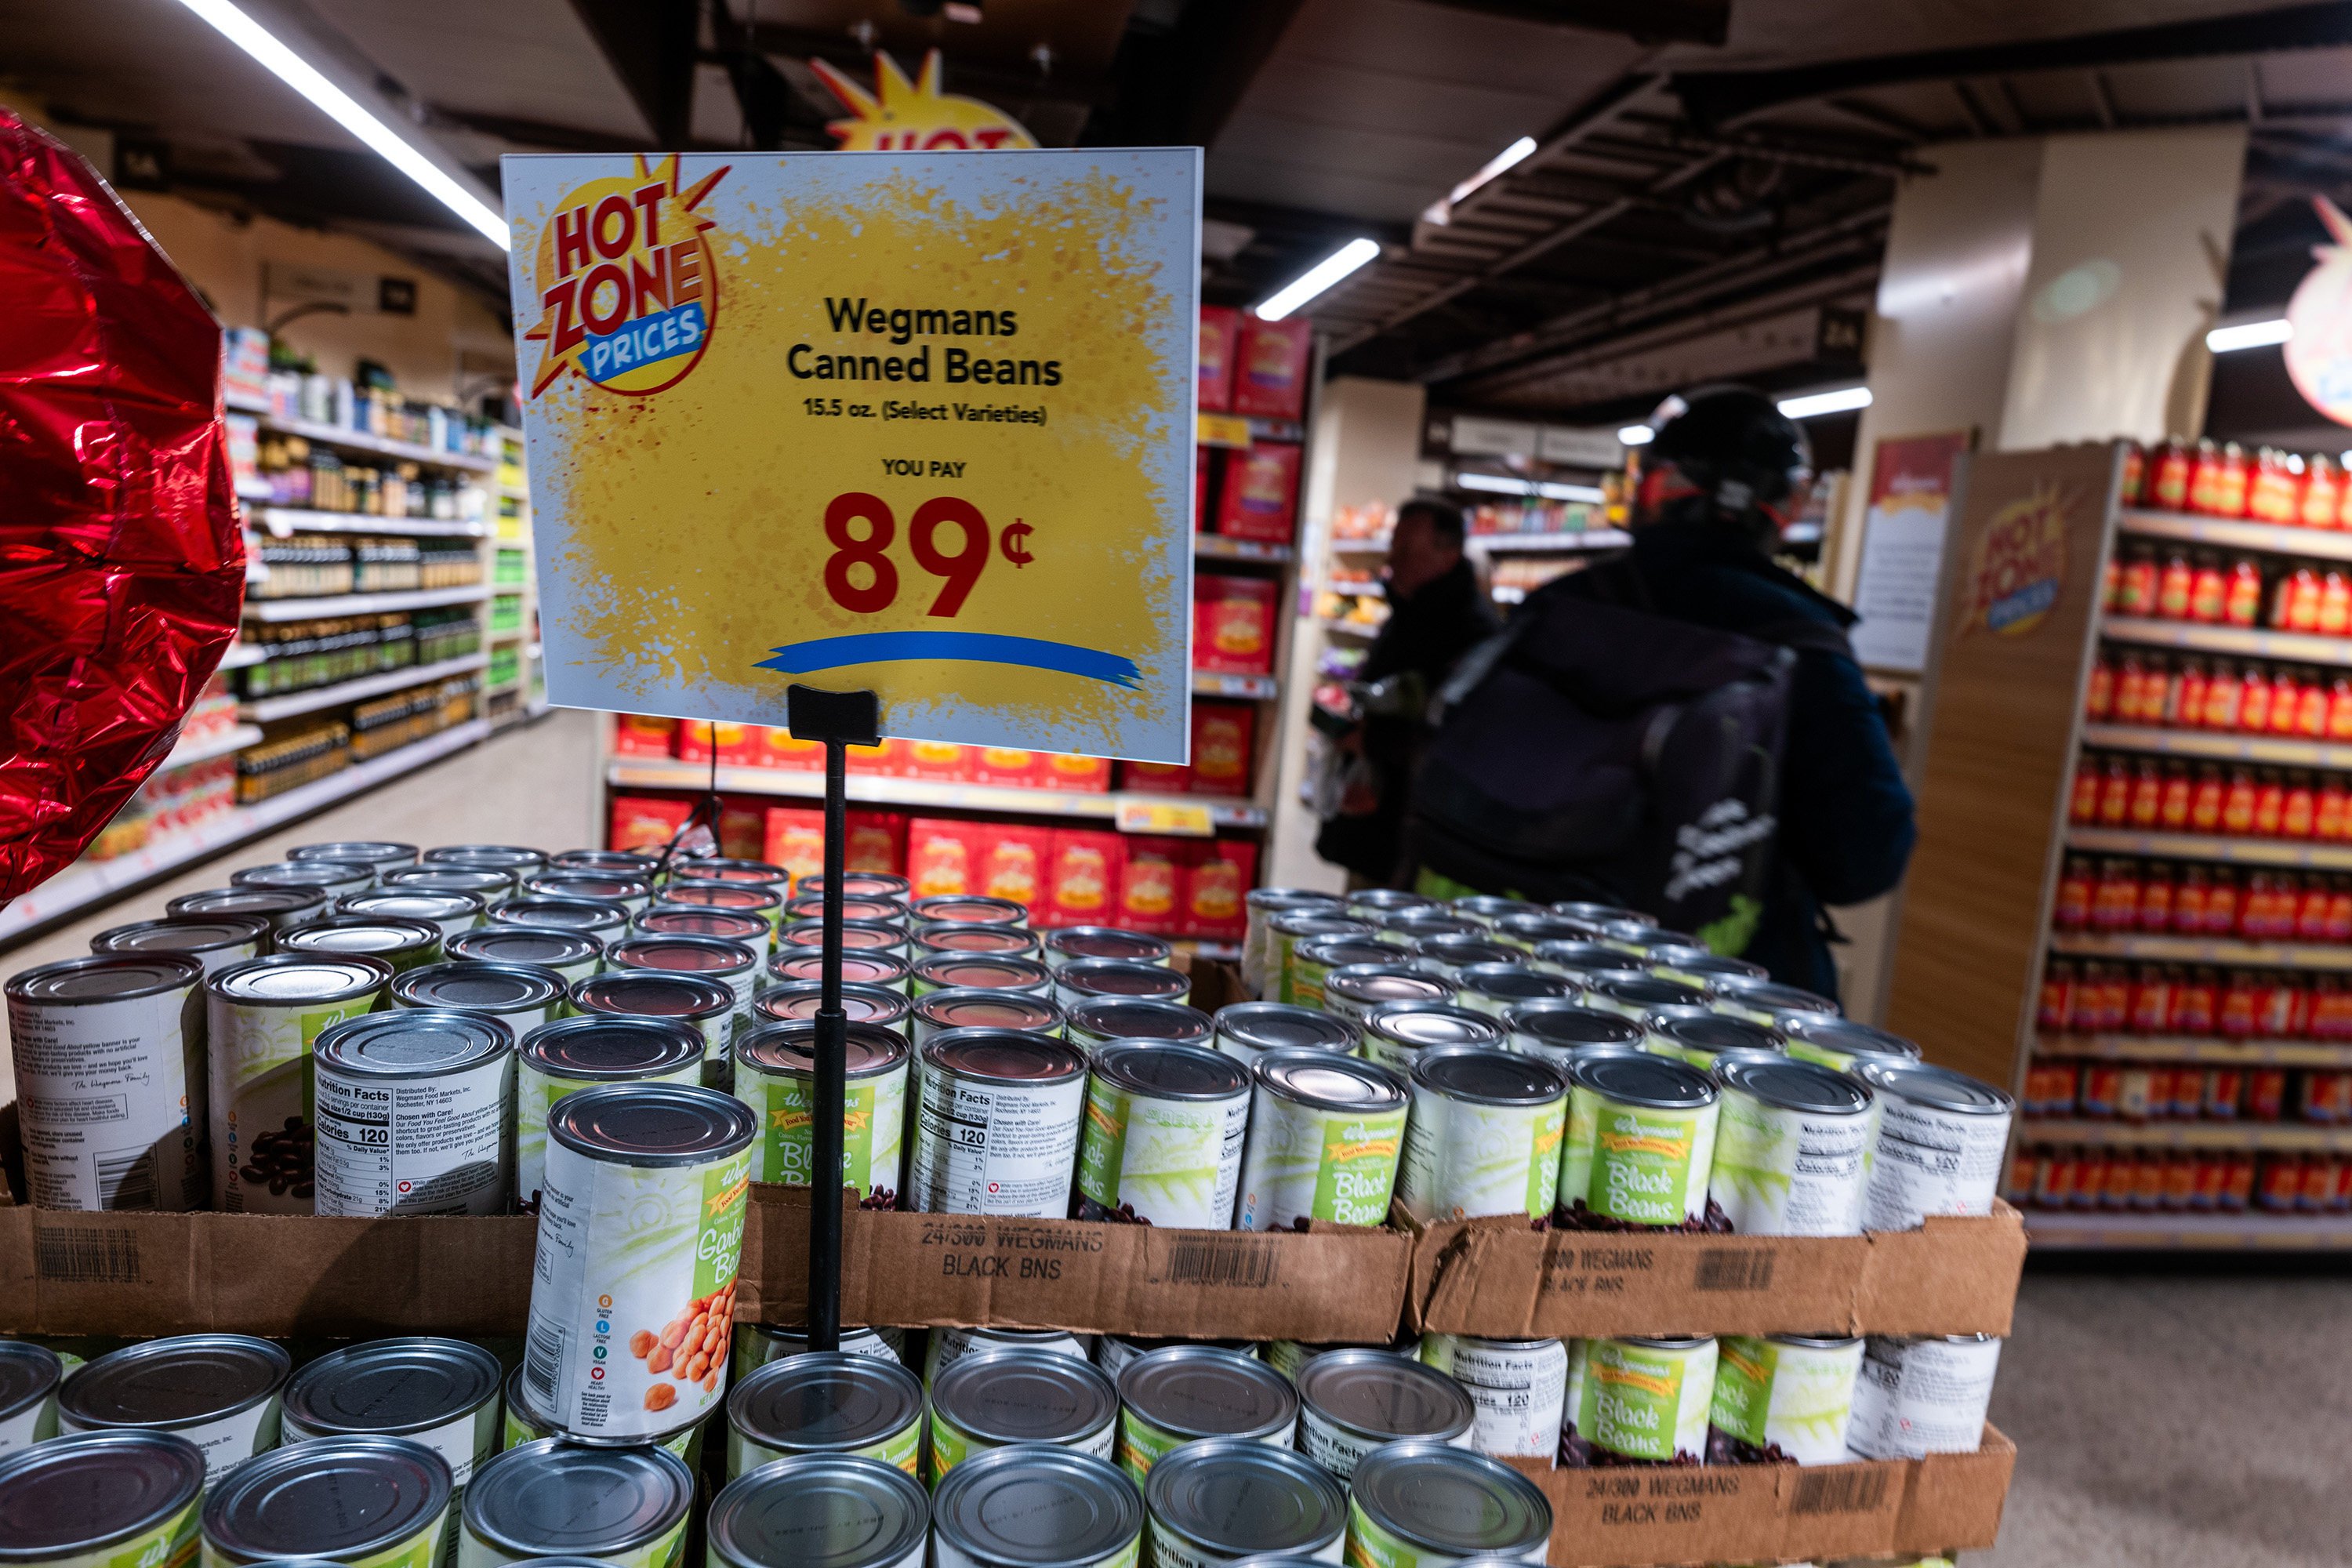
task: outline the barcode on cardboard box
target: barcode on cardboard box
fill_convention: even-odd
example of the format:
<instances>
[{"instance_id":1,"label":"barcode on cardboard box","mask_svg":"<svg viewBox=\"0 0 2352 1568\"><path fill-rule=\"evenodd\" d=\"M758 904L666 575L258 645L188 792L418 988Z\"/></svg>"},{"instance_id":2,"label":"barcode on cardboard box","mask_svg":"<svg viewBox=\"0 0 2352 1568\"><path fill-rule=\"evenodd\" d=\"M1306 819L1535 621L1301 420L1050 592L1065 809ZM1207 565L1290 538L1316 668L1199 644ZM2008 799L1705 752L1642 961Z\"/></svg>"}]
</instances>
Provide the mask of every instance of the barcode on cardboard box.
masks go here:
<instances>
[{"instance_id":1,"label":"barcode on cardboard box","mask_svg":"<svg viewBox=\"0 0 2352 1568\"><path fill-rule=\"evenodd\" d=\"M1775 1254L1770 1251L1722 1248L1703 1250L1697 1261L1695 1289L1700 1291L1728 1292L1759 1291L1769 1288L1773 1273Z\"/></svg>"},{"instance_id":2,"label":"barcode on cardboard box","mask_svg":"<svg viewBox=\"0 0 2352 1568\"><path fill-rule=\"evenodd\" d=\"M85 1226L43 1226L34 1230L36 1272L40 1279L68 1282L132 1283L142 1280L137 1237L130 1231Z\"/></svg>"},{"instance_id":3,"label":"barcode on cardboard box","mask_svg":"<svg viewBox=\"0 0 2352 1568\"><path fill-rule=\"evenodd\" d=\"M1242 1289L1263 1289L1271 1286L1277 1274L1277 1255L1273 1247L1236 1237L1206 1237L1178 1242L1169 1248L1164 1279L1166 1283Z\"/></svg>"},{"instance_id":4,"label":"barcode on cardboard box","mask_svg":"<svg viewBox=\"0 0 2352 1568\"><path fill-rule=\"evenodd\" d=\"M1791 1515L1868 1513L1877 1510L1885 1500L1891 1469L1843 1468L1800 1470L1790 1506Z\"/></svg>"}]
</instances>

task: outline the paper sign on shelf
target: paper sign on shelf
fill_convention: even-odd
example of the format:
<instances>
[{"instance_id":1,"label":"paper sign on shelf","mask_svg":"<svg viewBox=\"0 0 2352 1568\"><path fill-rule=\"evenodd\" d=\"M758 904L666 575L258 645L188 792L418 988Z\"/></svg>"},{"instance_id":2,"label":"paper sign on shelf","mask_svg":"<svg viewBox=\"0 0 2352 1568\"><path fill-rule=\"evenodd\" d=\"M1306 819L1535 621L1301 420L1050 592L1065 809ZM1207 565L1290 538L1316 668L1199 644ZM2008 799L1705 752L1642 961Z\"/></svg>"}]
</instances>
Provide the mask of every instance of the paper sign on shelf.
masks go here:
<instances>
[{"instance_id":1,"label":"paper sign on shelf","mask_svg":"<svg viewBox=\"0 0 2352 1568\"><path fill-rule=\"evenodd\" d=\"M1128 799L1117 803L1115 826L1123 833L1190 837L1213 837L1214 824L1210 807L1204 804L1151 800Z\"/></svg>"},{"instance_id":2,"label":"paper sign on shelf","mask_svg":"<svg viewBox=\"0 0 2352 1568\"><path fill-rule=\"evenodd\" d=\"M876 690L891 736L1182 763L1188 736L1200 160L1196 149L516 157L504 163L548 691L560 705L782 726L788 684Z\"/></svg>"},{"instance_id":3,"label":"paper sign on shelf","mask_svg":"<svg viewBox=\"0 0 2352 1568\"><path fill-rule=\"evenodd\" d=\"M1935 605L1951 495L1953 464L1969 447L1969 433L1960 431L1880 440L1876 446L1866 507L1854 607L1861 617L1851 637L1856 658L1868 668L1916 674L1924 668L1934 622Z\"/></svg>"}]
</instances>

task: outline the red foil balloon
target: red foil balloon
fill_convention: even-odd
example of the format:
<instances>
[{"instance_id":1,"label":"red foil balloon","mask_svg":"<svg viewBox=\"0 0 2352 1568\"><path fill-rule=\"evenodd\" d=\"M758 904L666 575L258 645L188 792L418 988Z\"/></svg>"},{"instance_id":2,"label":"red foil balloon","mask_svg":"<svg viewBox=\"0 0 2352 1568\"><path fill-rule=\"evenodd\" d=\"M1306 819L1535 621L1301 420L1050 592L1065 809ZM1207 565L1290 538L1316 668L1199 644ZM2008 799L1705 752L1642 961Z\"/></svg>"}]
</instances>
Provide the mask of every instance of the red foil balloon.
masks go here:
<instances>
[{"instance_id":1,"label":"red foil balloon","mask_svg":"<svg viewBox=\"0 0 2352 1568\"><path fill-rule=\"evenodd\" d=\"M0 904L48 878L87 847L172 748L184 716L235 635L244 590L244 553L219 403L220 328L202 301L92 168L61 143L0 110Z\"/></svg>"}]
</instances>

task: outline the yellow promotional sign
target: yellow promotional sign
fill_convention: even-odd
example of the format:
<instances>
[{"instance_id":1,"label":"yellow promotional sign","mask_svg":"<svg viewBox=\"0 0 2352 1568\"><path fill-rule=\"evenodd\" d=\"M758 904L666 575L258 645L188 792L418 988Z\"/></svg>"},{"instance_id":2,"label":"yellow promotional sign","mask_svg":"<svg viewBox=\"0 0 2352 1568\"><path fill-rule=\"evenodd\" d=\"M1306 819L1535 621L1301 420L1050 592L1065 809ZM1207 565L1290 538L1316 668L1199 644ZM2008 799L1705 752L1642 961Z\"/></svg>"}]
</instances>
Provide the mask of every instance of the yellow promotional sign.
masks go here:
<instances>
[{"instance_id":1,"label":"yellow promotional sign","mask_svg":"<svg viewBox=\"0 0 2352 1568\"><path fill-rule=\"evenodd\" d=\"M890 736L1182 763L1189 724L1192 473L1200 184L1197 150L512 156L504 170L548 695L562 705L783 725L788 684L877 690Z\"/></svg>"}]
</instances>

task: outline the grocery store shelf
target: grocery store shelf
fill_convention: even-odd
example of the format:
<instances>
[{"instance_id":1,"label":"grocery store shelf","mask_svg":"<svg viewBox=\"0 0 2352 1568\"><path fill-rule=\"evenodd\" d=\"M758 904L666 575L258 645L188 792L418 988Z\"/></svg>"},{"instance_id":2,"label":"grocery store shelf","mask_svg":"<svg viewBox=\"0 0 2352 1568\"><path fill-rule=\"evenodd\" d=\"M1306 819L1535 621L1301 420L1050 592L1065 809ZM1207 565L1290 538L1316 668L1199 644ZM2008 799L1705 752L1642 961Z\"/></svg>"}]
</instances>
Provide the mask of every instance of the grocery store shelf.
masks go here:
<instances>
[{"instance_id":1,"label":"grocery store shelf","mask_svg":"<svg viewBox=\"0 0 2352 1568\"><path fill-rule=\"evenodd\" d=\"M1353 620L1332 617L1314 617L1327 631L1346 636L1370 638L1377 637L1381 628L1378 626Z\"/></svg>"},{"instance_id":2,"label":"grocery store shelf","mask_svg":"<svg viewBox=\"0 0 2352 1568\"><path fill-rule=\"evenodd\" d=\"M2053 932L2051 943L2053 952L2071 957L2236 967L2278 967L2318 971L2352 972L2352 947L2313 943L2273 942L2135 933Z\"/></svg>"},{"instance_id":3,"label":"grocery store shelf","mask_svg":"<svg viewBox=\"0 0 2352 1568\"><path fill-rule=\"evenodd\" d=\"M1335 595L1348 596L1386 598L1385 584L1378 579L1358 582L1334 582L1328 584L1328 591Z\"/></svg>"},{"instance_id":4,"label":"grocery store shelf","mask_svg":"<svg viewBox=\"0 0 2352 1568\"><path fill-rule=\"evenodd\" d=\"M245 718L262 722L334 707L483 668L489 659L486 653L477 653L425 666L413 666L329 685L244 702L240 710Z\"/></svg>"},{"instance_id":5,"label":"grocery store shelf","mask_svg":"<svg viewBox=\"0 0 2352 1568\"><path fill-rule=\"evenodd\" d=\"M1227 561L1285 563L1293 558L1294 551L1288 544L1230 538L1220 535L1196 532L1192 538L1195 557Z\"/></svg>"},{"instance_id":6,"label":"grocery store shelf","mask_svg":"<svg viewBox=\"0 0 2352 1568\"><path fill-rule=\"evenodd\" d=\"M2101 623L2102 635L2116 641L2216 654L2283 659L2336 668L2352 668L2352 638L2289 632L2270 631L2147 618L2108 616Z\"/></svg>"},{"instance_id":7,"label":"grocery store shelf","mask_svg":"<svg viewBox=\"0 0 2352 1568\"><path fill-rule=\"evenodd\" d=\"M2300 840L2269 839L2071 826L2065 832L2065 844L2070 849L2096 854L2130 855L2329 871L2352 871L2352 846L2317 844Z\"/></svg>"},{"instance_id":8,"label":"grocery store shelf","mask_svg":"<svg viewBox=\"0 0 2352 1568\"><path fill-rule=\"evenodd\" d=\"M483 602L492 595L492 588L485 584L455 588L278 599L248 599L243 612L249 618L273 623L332 616L337 616L399 611Z\"/></svg>"},{"instance_id":9,"label":"grocery store shelf","mask_svg":"<svg viewBox=\"0 0 2352 1568\"><path fill-rule=\"evenodd\" d=\"M2233 1066L2296 1067L2352 1069L2352 1044L2286 1039L2232 1040L2201 1037L2116 1035L2055 1035L2036 1037L2035 1055L2051 1059L2077 1058Z\"/></svg>"},{"instance_id":10,"label":"grocery store shelf","mask_svg":"<svg viewBox=\"0 0 2352 1568\"><path fill-rule=\"evenodd\" d=\"M286 507L266 507L256 510L252 517L280 539L297 531L435 536L488 537L487 523L349 513Z\"/></svg>"},{"instance_id":11,"label":"grocery store shelf","mask_svg":"<svg viewBox=\"0 0 2352 1568\"><path fill-rule=\"evenodd\" d=\"M499 465L494 458L446 451L422 445L394 440L325 424L279 418L245 400L236 400L229 405L237 411L257 413L261 428L345 450L478 473L491 473Z\"/></svg>"},{"instance_id":12,"label":"grocery store shelf","mask_svg":"<svg viewBox=\"0 0 2352 1568\"><path fill-rule=\"evenodd\" d=\"M1168 801L1181 806L1208 805L1213 824L1223 827L1264 827L1266 812L1251 802L1118 792L1067 792L853 775L846 780L848 797L855 804L911 805L1055 816L1116 819L1121 802ZM652 758L614 759L608 765L608 782L614 786L700 790L709 786L710 770L707 764ZM718 771L720 791L822 798L824 779L820 773L722 765Z\"/></svg>"},{"instance_id":13,"label":"grocery store shelf","mask_svg":"<svg viewBox=\"0 0 2352 1568\"><path fill-rule=\"evenodd\" d=\"M260 646L235 640L224 654L217 669L226 671L247 667L262 662L269 656Z\"/></svg>"},{"instance_id":14,"label":"grocery store shelf","mask_svg":"<svg viewBox=\"0 0 2352 1568\"><path fill-rule=\"evenodd\" d=\"M2091 748L2149 752L2157 754L2273 766L2352 770L2352 744L2331 744L2305 740L2242 735L2229 732L2107 724L2087 724L2083 730L2083 744Z\"/></svg>"},{"instance_id":15,"label":"grocery store shelf","mask_svg":"<svg viewBox=\"0 0 2352 1568\"><path fill-rule=\"evenodd\" d=\"M115 896L409 772L471 744L489 734L488 721L477 719L253 805L232 807L196 826L108 861L77 863L0 909L0 943L82 912Z\"/></svg>"},{"instance_id":16,"label":"grocery store shelf","mask_svg":"<svg viewBox=\"0 0 2352 1568\"><path fill-rule=\"evenodd\" d=\"M1257 700L1270 700L1279 695L1278 679L1271 675L1237 674L1194 670L1192 688L1196 695Z\"/></svg>"},{"instance_id":17,"label":"grocery store shelf","mask_svg":"<svg viewBox=\"0 0 2352 1568\"><path fill-rule=\"evenodd\" d=\"M219 733L191 739L184 736L156 769L158 773L208 761L236 752L263 740L263 731L254 724L236 724Z\"/></svg>"},{"instance_id":18,"label":"grocery store shelf","mask_svg":"<svg viewBox=\"0 0 2352 1568\"><path fill-rule=\"evenodd\" d=\"M2253 550L2324 559L2352 560L2352 532L2125 508L2119 514L2118 531L2127 535L2168 539L2231 549Z\"/></svg>"},{"instance_id":19,"label":"grocery store shelf","mask_svg":"<svg viewBox=\"0 0 2352 1568\"><path fill-rule=\"evenodd\" d=\"M2048 1212L2027 1209L2022 1216L2031 1246L2041 1250L2214 1249L2330 1250L2352 1247L2352 1217L2340 1215L2272 1214L2256 1212L2163 1213Z\"/></svg>"},{"instance_id":20,"label":"grocery store shelf","mask_svg":"<svg viewBox=\"0 0 2352 1568\"><path fill-rule=\"evenodd\" d=\"M1468 543L1484 548L1488 553L1588 552L1619 548L1631 544L1631 533L1618 530L1602 529L1583 531L1536 533L1470 534Z\"/></svg>"},{"instance_id":21,"label":"grocery store shelf","mask_svg":"<svg viewBox=\"0 0 2352 1568\"><path fill-rule=\"evenodd\" d=\"M1385 535L1362 538L1334 538L1328 547L1334 553L1386 555L1391 546L1391 536Z\"/></svg>"},{"instance_id":22,"label":"grocery store shelf","mask_svg":"<svg viewBox=\"0 0 2352 1568\"><path fill-rule=\"evenodd\" d=\"M2289 1122L2210 1121L2135 1121L2027 1118L2018 1123L2019 1142L2030 1145L2057 1144L2115 1147L2199 1149L2286 1152L2352 1152L2352 1128Z\"/></svg>"}]
</instances>

